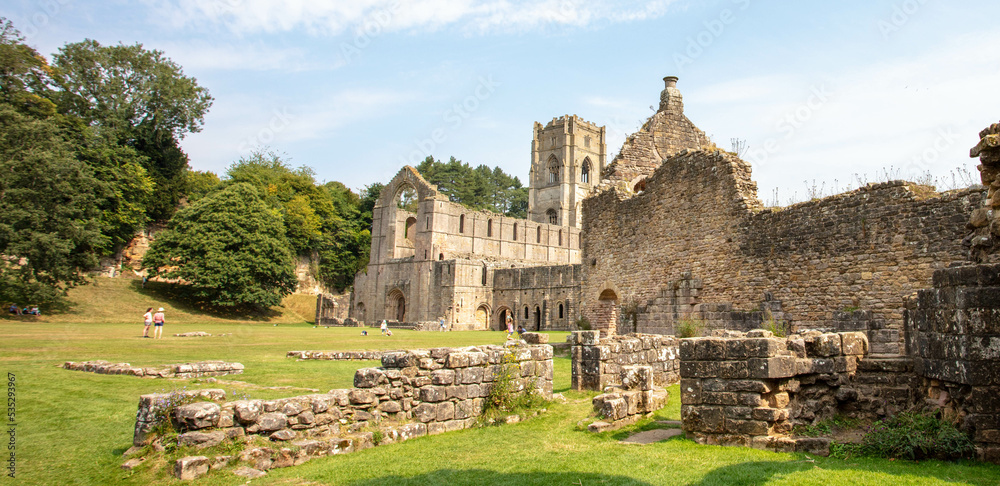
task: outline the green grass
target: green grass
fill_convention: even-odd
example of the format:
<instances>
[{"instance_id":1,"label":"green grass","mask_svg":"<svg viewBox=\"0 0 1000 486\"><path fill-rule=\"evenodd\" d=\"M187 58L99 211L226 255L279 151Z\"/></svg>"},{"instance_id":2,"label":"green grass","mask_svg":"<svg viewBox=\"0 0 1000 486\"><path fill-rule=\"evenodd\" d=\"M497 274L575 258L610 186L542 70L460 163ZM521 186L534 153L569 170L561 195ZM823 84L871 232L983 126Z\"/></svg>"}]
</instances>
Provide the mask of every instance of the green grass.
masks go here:
<instances>
[{"instance_id":1,"label":"green grass","mask_svg":"<svg viewBox=\"0 0 1000 486\"><path fill-rule=\"evenodd\" d=\"M16 375L17 423L17 484L182 484L168 475L164 460L150 460L131 473L120 470L122 452L130 446L138 395L162 390L219 387L264 399L305 394L302 390L273 390L206 384L190 380L158 380L67 371L58 367L63 361L101 359L147 365L209 359L237 360L247 366L245 374L220 379L241 381L260 386L289 386L323 390L350 387L355 369L376 364L371 362L296 361L285 357L286 351L305 349L396 349L502 343L503 332L395 332L392 337L362 336L357 328L315 328L302 322L235 322L212 317L199 322L191 311L187 319L168 320L167 339L140 339L141 327L131 319L102 323L57 316L47 323L0 319L4 339L0 357L3 369ZM869 459L844 460L700 445L681 437L645 446L621 444L622 431L594 434L584 431L590 420L592 393L570 392L570 360L556 357L554 389L566 399L548 404L546 412L523 423L455 432L312 461L297 467L275 470L251 484L349 484L652 484L719 485L808 484L836 485L885 484L961 484L994 485L1000 483L1000 466L976 463L912 462ZM211 485L244 484L229 472L232 467L194 482ZM668 406L652 418L679 419L679 389L674 385ZM172 333L199 330L230 337L174 338ZM655 426L648 418L628 430L644 430ZM133 316L135 308L117 307L120 313ZM552 333L552 342L561 342L566 333ZM124 298L121 306L136 304Z\"/></svg>"}]
</instances>

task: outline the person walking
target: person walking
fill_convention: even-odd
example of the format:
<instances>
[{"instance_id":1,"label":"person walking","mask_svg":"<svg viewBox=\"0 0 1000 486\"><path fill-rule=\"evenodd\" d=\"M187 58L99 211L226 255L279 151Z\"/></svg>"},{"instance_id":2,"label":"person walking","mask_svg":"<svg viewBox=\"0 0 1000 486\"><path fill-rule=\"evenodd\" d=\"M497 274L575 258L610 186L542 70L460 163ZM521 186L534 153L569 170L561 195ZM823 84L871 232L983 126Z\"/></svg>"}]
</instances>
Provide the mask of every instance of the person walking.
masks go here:
<instances>
[{"instance_id":1,"label":"person walking","mask_svg":"<svg viewBox=\"0 0 1000 486\"><path fill-rule=\"evenodd\" d=\"M388 321L384 320L381 323L380 327L381 333L382 335L386 335L388 328L387 322Z\"/></svg>"},{"instance_id":2,"label":"person walking","mask_svg":"<svg viewBox=\"0 0 1000 486\"><path fill-rule=\"evenodd\" d=\"M143 338L150 338L149 333L150 328L153 323L153 307L149 307L143 316L144 323Z\"/></svg>"},{"instance_id":3,"label":"person walking","mask_svg":"<svg viewBox=\"0 0 1000 486\"><path fill-rule=\"evenodd\" d=\"M507 333L507 338L508 340L512 339L512 335L514 334L514 326L512 317L508 314L506 321Z\"/></svg>"},{"instance_id":4,"label":"person walking","mask_svg":"<svg viewBox=\"0 0 1000 486\"><path fill-rule=\"evenodd\" d=\"M446 326L445 319L444 317L441 317L439 327L440 325L440 331L445 331L447 330Z\"/></svg>"},{"instance_id":5,"label":"person walking","mask_svg":"<svg viewBox=\"0 0 1000 486\"><path fill-rule=\"evenodd\" d=\"M160 307L157 311L153 316L154 332L154 339L162 339L162 334L163 326L165 322L164 308Z\"/></svg>"}]
</instances>

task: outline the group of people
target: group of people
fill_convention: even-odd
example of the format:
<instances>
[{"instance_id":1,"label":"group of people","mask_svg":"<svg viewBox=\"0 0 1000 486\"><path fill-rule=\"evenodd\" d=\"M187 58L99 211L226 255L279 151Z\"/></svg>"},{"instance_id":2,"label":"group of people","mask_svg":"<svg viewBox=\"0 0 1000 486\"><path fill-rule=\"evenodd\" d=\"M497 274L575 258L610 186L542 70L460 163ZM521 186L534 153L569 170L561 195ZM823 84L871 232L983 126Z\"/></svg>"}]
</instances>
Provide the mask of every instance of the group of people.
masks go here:
<instances>
[{"instance_id":1,"label":"group of people","mask_svg":"<svg viewBox=\"0 0 1000 486\"><path fill-rule=\"evenodd\" d=\"M154 334L153 338L159 339L162 338L162 331L165 320L164 308L160 307L154 314L152 307L149 307L143 316L144 323L143 338L150 338L149 333L150 327L154 326Z\"/></svg>"},{"instance_id":2,"label":"group of people","mask_svg":"<svg viewBox=\"0 0 1000 486\"><path fill-rule=\"evenodd\" d=\"M26 306L20 309L17 304L12 304L9 308L10 314L17 315L33 315L37 316L40 315L40 311L38 305Z\"/></svg>"},{"instance_id":3,"label":"group of people","mask_svg":"<svg viewBox=\"0 0 1000 486\"><path fill-rule=\"evenodd\" d=\"M512 339L516 330L519 338L528 331L522 326L518 325L515 331L514 320L509 314L506 319L507 337L508 340ZM384 336L392 336L392 332L388 327L387 320L382 320L380 326L381 334ZM439 324L441 331L446 331L447 329L446 323L444 318L441 318ZM362 330L362 336L368 336L367 330Z\"/></svg>"},{"instance_id":4,"label":"group of people","mask_svg":"<svg viewBox=\"0 0 1000 486\"><path fill-rule=\"evenodd\" d=\"M506 318L507 336L507 340L513 339L513 335L515 331L514 322L512 317L509 313ZM523 326L519 325L516 329L519 338L527 331Z\"/></svg>"}]
</instances>

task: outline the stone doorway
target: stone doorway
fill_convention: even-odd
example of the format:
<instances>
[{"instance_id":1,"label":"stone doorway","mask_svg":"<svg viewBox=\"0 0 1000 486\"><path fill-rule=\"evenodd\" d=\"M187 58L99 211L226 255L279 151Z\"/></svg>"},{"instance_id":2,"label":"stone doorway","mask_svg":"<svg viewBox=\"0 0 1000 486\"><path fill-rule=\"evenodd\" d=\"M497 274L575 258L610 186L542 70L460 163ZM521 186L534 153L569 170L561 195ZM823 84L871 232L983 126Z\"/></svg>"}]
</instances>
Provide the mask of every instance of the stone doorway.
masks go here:
<instances>
[{"instance_id":1,"label":"stone doorway","mask_svg":"<svg viewBox=\"0 0 1000 486\"><path fill-rule=\"evenodd\" d=\"M505 331L506 329L506 324L508 316L511 318L512 322L516 322L516 317L511 309L505 307L501 307L495 314L495 320L494 325L490 328L494 330Z\"/></svg>"},{"instance_id":2,"label":"stone doorway","mask_svg":"<svg viewBox=\"0 0 1000 486\"><path fill-rule=\"evenodd\" d=\"M484 303L477 308L475 315L475 330L484 330L488 329L489 311L488 307Z\"/></svg>"},{"instance_id":3,"label":"stone doorway","mask_svg":"<svg viewBox=\"0 0 1000 486\"><path fill-rule=\"evenodd\" d=\"M386 318L390 320L394 320L398 322L405 322L406 312L406 306L405 297L400 289L395 289L387 296L386 307Z\"/></svg>"},{"instance_id":4,"label":"stone doorway","mask_svg":"<svg viewBox=\"0 0 1000 486\"><path fill-rule=\"evenodd\" d=\"M533 331L541 331L541 311L540 307L536 306L534 313L534 324Z\"/></svg>"},{"instance_id":5,"label":"stone doorway","mask_svg":"<svg viewBox=\"0 0 1000 486\"><path fill-rule=\"evenodd\" d=\"M612 289L606 289L600 294L595 312L593 325L595 330L600 330L603 335L607 335L614 334L616 329L618 313L619 302L617 294Z\"/></svg>"}]
</instances>

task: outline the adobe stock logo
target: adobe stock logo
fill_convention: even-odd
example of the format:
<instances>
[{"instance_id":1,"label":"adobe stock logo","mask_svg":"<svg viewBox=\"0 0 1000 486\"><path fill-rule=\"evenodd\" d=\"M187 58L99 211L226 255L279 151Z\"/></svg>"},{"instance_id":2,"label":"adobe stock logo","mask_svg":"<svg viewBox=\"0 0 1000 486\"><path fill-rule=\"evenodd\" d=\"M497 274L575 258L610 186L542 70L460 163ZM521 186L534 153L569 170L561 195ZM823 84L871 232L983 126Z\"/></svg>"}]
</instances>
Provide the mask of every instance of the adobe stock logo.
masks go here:
<instances>
[{"instance_id":1,"label":"adobe stock logo","mask_svg":"<svg viewBox=\"0 0 1000 486\"><path fill-rule=\"evenodd\" d=\"M684 66L692 64L726 31L727 27L735 23L737 19L736 13L732 9L726 8L721 10L717 18L703 22L704 29L694 36L687 37L685 49L681 52L674 52L673 59L679 72L683 72ZM750 5L750 0L730 0L738 5L738 11L745 11Z\"/></svg>"}]
</instances>

